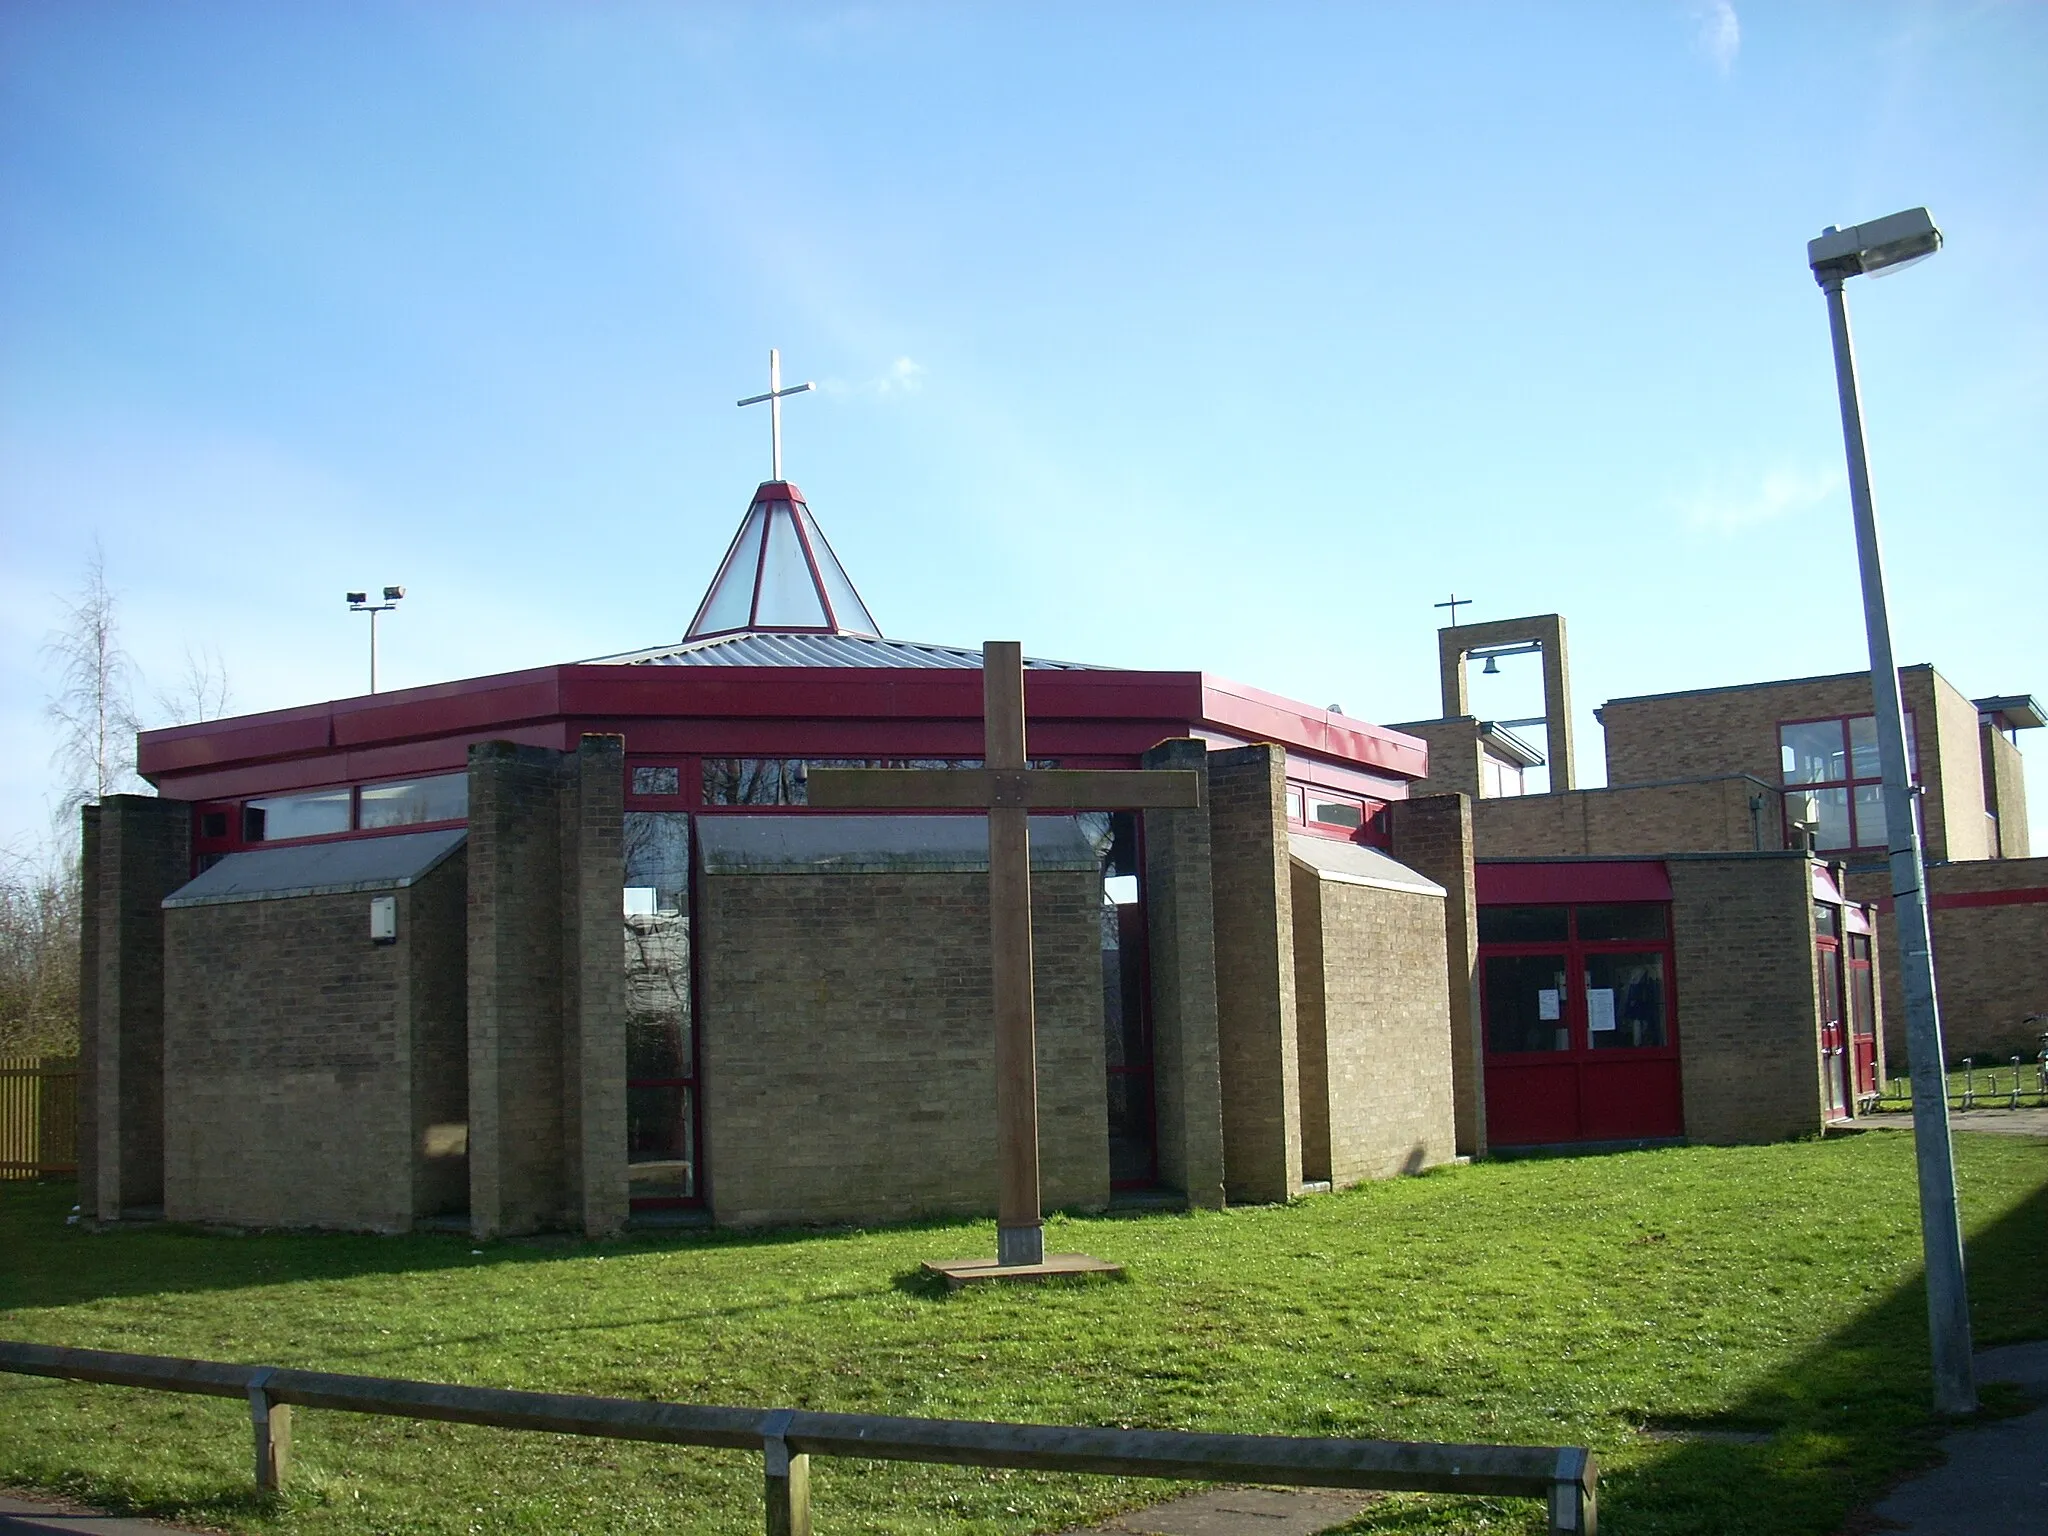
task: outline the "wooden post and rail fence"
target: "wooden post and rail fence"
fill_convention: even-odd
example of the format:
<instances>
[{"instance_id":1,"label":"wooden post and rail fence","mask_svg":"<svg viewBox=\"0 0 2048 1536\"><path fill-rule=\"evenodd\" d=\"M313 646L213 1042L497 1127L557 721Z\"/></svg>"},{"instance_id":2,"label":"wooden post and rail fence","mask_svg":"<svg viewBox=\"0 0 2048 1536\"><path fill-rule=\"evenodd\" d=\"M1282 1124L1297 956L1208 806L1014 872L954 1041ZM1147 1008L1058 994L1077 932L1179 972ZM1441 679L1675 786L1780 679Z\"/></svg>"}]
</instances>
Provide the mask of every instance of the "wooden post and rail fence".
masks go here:
<instances>
[{"instance_id":1,"label":"wooden post and rail fence","mask_svg":"<svg viewBox=\"0 0 2048 1536\"><path fill-rule=\"evenodd\" d=\"M0 1056L0 1180L21 1180L77 1173L78 1110L78 1061L74 1058Z\"/></svg>"},{"instance_id":2,"label":"wooden post and rail fence","mask_svg":"<svg viewBox=\"0 0 2048 1536\"><path fill-rule=\"evenodd\" d=\"M1069 1427L677 1404L472 1387L0 1341L0 1370L29 1375L247 1400L252 1418L256 1483L276 1491L287 1477L294 1407L757 1452L763 1456L767 1536L810 1536L809 1459L813 1455L1203 1482L1225 1482L1538 1498L1546 1501L1551 1536L1596 1536L1596 1459L1584 1448L1469 1445Z\"/></svg>"}]
</instances>

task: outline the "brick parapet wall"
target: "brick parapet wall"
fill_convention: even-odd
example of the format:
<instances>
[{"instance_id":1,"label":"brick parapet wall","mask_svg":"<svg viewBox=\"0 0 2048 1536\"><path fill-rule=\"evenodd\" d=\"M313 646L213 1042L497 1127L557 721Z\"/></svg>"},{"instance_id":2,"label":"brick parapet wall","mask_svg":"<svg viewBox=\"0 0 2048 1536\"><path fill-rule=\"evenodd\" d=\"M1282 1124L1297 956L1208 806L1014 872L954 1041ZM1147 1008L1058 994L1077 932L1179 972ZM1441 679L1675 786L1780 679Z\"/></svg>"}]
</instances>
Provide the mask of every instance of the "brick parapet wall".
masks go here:
<instances>
[{"instance_id":1,"label":"brick parapet wall","mask_svg":"<svg viewBox=\"0 0 2048 1536\"><path fill-rule=\"evenodd\" d=\"M996 1194L993 1020L986 871L890 874L704 874L697 930L703 1001L704 1124L710 1204L720 1224L835 1223L992 1213ZM1100 1209L1109 1201L1109 1176L1102 998L1100 878L1089 871L1037 870L1032 878L1042 1196L1047 1208Z\"/></svg>"},{"instance_id":2,"label":"brick parapet wall","mask_svg":"<svg viewBox=\"0 0 2048 1536\"><path fill-rule=\"evenodd\" d=\"M97 823L97 855L92 887L95 910L93 1012L82 1047L94 1057L93 1072L96 1188L80 1199L101 1220L117 1220L127 1211L160 1207L164 1189L164 917L161 900L190 878L190 807L183 802L133 795L105 796Z\"/></svg>"},{"instance_id":3,"label":"brick parapet wall","mask_svg":"<svg viewBox=\"0 0 2048 1536\"><path fill-rule=\"evenodd\" d=\"M1819 1132L1825 1117L1819 1034L1811 865L1803 856L1789 854L1673 859L1668 865L1673 891L1676 998L1686 1134L1695 1142L1729 1144L1764 1142Z\"/></svg>"},{"instance_id":4,"label":"brick parapet wall","mask_svg":"<svg viewBox=\"0 0 2048 1536\"><path fill-rule=\"evenodd\" d=\"M1986 860L1996 855L1991 843L1983 767L1979 714L1974 704L1929 668L1913 668L1901 675L1906 704L1923 723L1931 715L1937 722L1933 762L1923 798L1923 826L1932 856L1954 861ZM1925 762L1927 749L1922 744L1921 755Z\"/></svg>"},{"instance_id":5,"label":"brick parapet wall","mask_svg":"<svg viewBox=\"0 0 2048 1536\"><path fill-rule=\"evenodd\" d=\"M2022 753L2017 746L1989 722L1980 724L1981 769L1986 787L1987 807L1997 815L1998 857L2005 859L2027 859L2031 851Z\"/></svg>"},{"instance_id":6,"label":"brick parapet wall","mask_svg":"<svg viewBox=\"0 0 2048 1536\"><path fill-rule=\"evenodd\" d=\"M1474 799L1480 798L1485 754L1481 742L1477 717L1464 716L1443 719L1408 722L1388 727L1423 740L1428 745L1429 778L1409 785L1410 797L1460 792Z\"/></svg>"},{"instance_id":7,"label":"brick parapet wall","mask_svg":"<svg viewBox=\"0 0 2048 1536\"><path fill-rule=\"evenodd\" d=\"M1191 1206L1217 1208L1224 1204L1224 1163L1215 966L1216 958L1210 815L1207 804L1193 810L1158 810L1143 812L1144 880L1154 1051L1155 1119L1160 1181L1185 1193ZM1207 744L1192 738L1162 742L1142 758L1146 768L1207 772Z\"/></svg>"},{"instance_id":8,"label":"brick parapet wall","mask_svg":"<svg viewBox=\"0 0 2048 1536\"><path fill-rule=\"evenodd\" d=\"M1744 776L1480 800L1472 809L1479 857L1496 858L1720 852L1778 851L1785 847L1782 793L1775 785Z\"/></svg>"},{"instance_id":9,"label":"brick parapet wall","mask_svg":"<svg viewBox=\"0 0 2048 1536\"><path fill-rule=\"evenodd\" d=\"M352 893L177 908L167 913L165 1212L174 1221L401 1231L411 1224L412 1061L409 1024L411 892L396 892L399 941L381 946L369 939L366 895Z\"/></svg>"},{"instance_id":10,"label":"brick parapet wall","mask_svg":"<svg viewBox=\"0 0 2048 1536\"><path fill-rule=\"evenodd\" d=\"M1435 1167L1456 1155L1448 992L1438 983L1446 973L1446 933L1443 897L1335 881L1298 862L1292 868L1305 1175L1341 1186Z\"/></svg>"},{"instance_id":11,"label":"brick parapet wall","mask_svg":"<svg viewBox=\"0 0 2048 1536\"><path fill-rule=\"evenodd\" d=\"M1874 706L1868 673L1853 674L1609 702L1602 707L1609 785L1619 787L1675 780L1745 774L1774 785L1783 782L1777 728L1782 722L1871 713ZM1981 766L1974 706L1927 665L1900 668L1902 698L1913 718L1918 750L1918 775L1926 785L1923 819L1931 859L1984 857Z\"/></svg>"},{"instance_id":12,"label":"brick parapet wall","mask_svg":"<svg viewBox=\"0 0 2048 1536\"><path fill-rule=\"evenodd\" d=\"M1331 1182L1331 1118L1328 1027L1325 993L1324 917L1320 876L1316 870L1296 860L1290 867L1290 905L1292 922L1296 1009L1297 1061L1302 1180L1309 1182Z\"/></svg>"},{"instance_id":13,"label":"brick parapet wall","mask_svg":"<svg viewBox=\"0 0 2048 1536\"><path fill-rule=\"evenodd\" d=\"M1460 794L1415 797L1390 805L1391 851L1397 859L1447 890L1441 910L1445 937L1445 970L1449 1055L1457 1153L1482 1158L1487 1150L1479 995L1474 801Z\"/></svg>"},{"instance_id":14,"label":"brick parapet wall","mask_svg":"<svg viewBox=\"0 0 2048 1536\"><path fill-rule=\"evenodd\" d=\"M1232 1201L1281 1202L1299 1193L1302 1176L1290 878L1286 839L1285 754L1280 747L1264 744L1210 753L1208 760L1216 964L1226 1188Z\"/></svg>"}]
</instances>

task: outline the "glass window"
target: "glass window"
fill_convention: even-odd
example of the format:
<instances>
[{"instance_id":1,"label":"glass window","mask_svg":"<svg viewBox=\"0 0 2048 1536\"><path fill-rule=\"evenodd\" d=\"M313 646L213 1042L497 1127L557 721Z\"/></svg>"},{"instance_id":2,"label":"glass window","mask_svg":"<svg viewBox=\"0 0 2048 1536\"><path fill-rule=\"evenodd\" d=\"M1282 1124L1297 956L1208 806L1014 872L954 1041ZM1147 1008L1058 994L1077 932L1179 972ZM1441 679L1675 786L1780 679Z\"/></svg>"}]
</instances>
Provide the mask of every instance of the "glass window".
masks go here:
<instances>
[{"instance_id":1,"label":"glass window","mask_svg":"<svg viewBox=\"0 0 2048 1536\"><path fill-rule=\"evenodd\" d=\"M1866 965L1852 964L1848 970L1850 990L1850 1022L1853 1035L1868 1037L1874 1036L1876 1019L1870 968Z\"/></svg>"},{"instance_id":2,"label":"glass window","mask_svg":"<svg viewBox=\"0 0 2048 1536\"><path fill-rule=\"evenodd\" d=\"M623 818L624 911L623 924L626 1006L627 1146L630 1195L635 1199L674 1200L694 1197L694 1046L689 981L690 968L688 890L690 855L688 814L681 812L627 812Z\"/></svg>"},{"instance_id":3,"label":"glass window","mask_svg":"<svg viewBox=\"0 0 2048 1536\"><path fill-rule=\"evenodd\" d=\"M743 806L807 805L807 778L810 767L839 768L953 769L982 767L982 759L705 759L701 762L702 802L708 805ZM1057 759L1033 759L1026 765L1034 769L1058 767Z\"/></svg>"},{"instance_id":4,"label":"glass window","mask_svg":"<svg viewBox=\"0 0 2048 1536\"><path fill-rule=\"evenodd\" d=\"M1317 824L1358 829L1364 822L1363 806L1359 802L1332 798L1319 791L1311 790L1308 795L1309 819Z\"/></svg>"},{"instance_id":5,"label":"glass window","mask_svg":"<svg viewBox=\"0 0 2048 1536\"><path fill-rule=\"evenodd\" d=\"M793 519L787 508L779 507L771 513L768 525L767 544L754 623L769 627L822 627L826 624L824 604L811 573Z\"/></svg>"},{"instance_id":6,"label":"glass window","mask_svg":"<svg viewBox=\"0 0 2048 1536\"><path fill-rule=\"evenodd\" d=\"M1812 794L1812 811L1819 826L1815 839L1815 848L1853 848L1856 840L1849 833L1849 792L1842 788L1818 788Z\"/></svg>"},{"instance_id":7,"label":"glass window","mask_svg":"<svg viewBox=\"0 0 2048 1536\"><path fill-rule=\"evenodd\" d=\"M808 510L798 503L806 535L818 573L831 604L836 625L841 630L879 636L879 629Z\"/></svg>"},{"instance_id":8,"label":"glass window","mask_svg":"<svg viewBox=\"0 0 2048 1536\"><path fill-rule=\"evenodd\" d=\"M1563 906L1484 906L1478 912L1478 937L1482 943L1560 943L1567 939L1567 908Z\"/></svg>"},{"instance_id":9,"label":"glass window","mask_svg":"<svg viewBox=\"0 0 2048 1536\"><path fill-rule=\"evenodd\" d=\"M1662 1047L1667 1044L1663 955L1652 953L1596 953L1585 956L1588 1044L1595 1049Z\"/></svg>"},{"instance_id":10,"label":"glass window","mask_svg":"<svg viewBox=\"0 0 2048 1536\"><path fill-rule=\"evenodd\" d=\"M263 798L249 801L243 806L244 840L250 842L273 841L344 833L350 830L352 793L345 788Z\"/></svg>"},{"instance_id":11,"label":"glass window","mask_svg":"<svg viewBox=\"0 0 2048 1536\"><path fill-rule=\"evenodd\" d=\"M632 793L637 796L672 796L681 793L680 767L668 765L636 765L632 771Z\"/></svg>"},{"instance_id":12,"label":"glass window","mask_svg":"<svg viewBox=\"0 0 2048 1536\"><path fill-rule=\"evenodd\" d=\"M1303 787L1290 783L1286 789L1288 819L1297 824L1306 822L1306 796Z\"/></svg>"},{"instance_id":13,"label":"glass window","mask_svg":"<svg viewBox=\"0 0 2048 1536\"><path fill-rule=\"evenodd\" d=\"M1646 940L1661 941L1667 937L1666 905L1662 903L1617 903L1578 906L1575 910L1578 938L1582 941Z\"/></svg>"},{"instance_id":14,"label":"glass window","mask_svg":"<svg viewBox=\"0 0 2048 1536\"><path fill-rule=\"evenodd\" d=\"M765 759L706 759L701 764L703 802L708 805L784 805L803 802L796 775L802 764L797 760Z\"/></svg>"},{"instance_id":15,"label":"glass window","mask_svg":"<svg viewBox=\"0 0 2048 1536\"><path fill-rule=\"evenodd\" d=\"M693 1090L685 1084L628 1084L626 1107L629 1198L634 1201L669 1202L691 1199L695 1194L694 1159Z\"/></svg>"},{"instance_id":16,"label":"glass window","mask_svg":"<svg viewBox=\"0 0 2048 1536\"><path fill-rule=\"evenodd\" d=\"M358 824L364 830L464 819L467 814L467 774L460 773L362 787Z\"/></svg>"},{"instance_id":17,"label":"glass window","mask_svg":"<svg viewBox=\"0 0 2048 1536\"><path fill-rule=\"evenodd\" d=\"M1884 847L1887 840L1875 719L1869 714L1779 726L1784 781L1787 786L1814 785L1815 789L1785 796L1788 823L1816 823L1816 847L1826 850ZM1917 760L1917 743L1911 714L1904 721L1909 764Z\"/></svg>"},{"instance_id":18,"label":"glass window","mask_svg":"<svg viewBox=\"0 0 2048 1536\"><path fill-rule=\"evenodd\" d=\"M1785 783L1792 784L1837 781L1848 778L1844 745L1843 722L1839 719L1780 726L1782 769Z\"/></svg>"},{"instance_id":19,"label":"glass window","mask_svg":"<svg viewBox=\"0 0 2048 1536\"><path fill-rule=\"evenodd\" d=\"M1851 776L1858 778L1881 778L1881 770L1874 716L1851 717L1848 723L1850 740Z\"/></svg>"},{"instance_id":20,"label":"glass window","mask_svg":"<svg viewBox=\"0 0 2048 1536\"><path fill-rule=\"evenodd\" d=\"M208 811L201 814L199 834L202 838L212 840L228 838L228 813L224 811Z\"/></svg>"},{"instance_id":21,"label":"glass window","mask_svg":"<svg viewBox=\"0 0 2048 1536\"><path fill-rule=\"evenodd\" d=\"M692 636L747 627L752 612L754 588L759 568L765 510L757 504L752 510L716 578L699 620L692 626Z\"/></svg>"},{"instance_id":22,"label":"glass window","mask_svg":"<svg viewBox=\"0 0 2048 1536\"><path fill-rule=\"evenodd\" d=\"M1490 955L1484 960L1483 997L1488 1049L1495 1053L1562 1052L1570 1048L1569 1028L1565 1016L1566 979L1565 961L1562 955Z\"/></svg>"},{"instance_id":23,"label":"glass window","mask_svg":"<svg viewBox=\"0 0 2048 1536\"><path fill-rule=\"evenodd\" d=\"M1840 908L1830 903L1815 903L1814 908L1816 933L1818 937L1839 939L1840 935Z\"/></svg>"}]
</instances>

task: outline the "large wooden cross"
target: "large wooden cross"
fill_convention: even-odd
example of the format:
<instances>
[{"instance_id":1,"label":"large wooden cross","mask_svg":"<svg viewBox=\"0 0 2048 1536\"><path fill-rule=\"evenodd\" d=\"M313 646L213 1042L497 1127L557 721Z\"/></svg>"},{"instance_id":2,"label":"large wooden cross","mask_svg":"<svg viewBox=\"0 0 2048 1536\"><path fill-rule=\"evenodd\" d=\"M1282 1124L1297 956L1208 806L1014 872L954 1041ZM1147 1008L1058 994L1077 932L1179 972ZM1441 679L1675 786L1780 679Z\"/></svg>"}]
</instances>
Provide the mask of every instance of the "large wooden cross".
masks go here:
<instances>
[{"instance_id":1,"label":"large wooden cross","mask_svg":"<svg viewBox=\"0 0 2048 1536\"><path fill-rule=\"evenodd\" d=\"M813 768L807 775L809 804L840 809L979 809L988 815L999 1183L997 1266L1003 1268L1044 1265L1037 1110L1028 815L1032 809L1072 811L1199 807L1202 776L1191 770L1035 770L1027 765L1023 656L1018 642L990 641L983 648L985 767L978 769Z\"/></svg>"}]
</instances>

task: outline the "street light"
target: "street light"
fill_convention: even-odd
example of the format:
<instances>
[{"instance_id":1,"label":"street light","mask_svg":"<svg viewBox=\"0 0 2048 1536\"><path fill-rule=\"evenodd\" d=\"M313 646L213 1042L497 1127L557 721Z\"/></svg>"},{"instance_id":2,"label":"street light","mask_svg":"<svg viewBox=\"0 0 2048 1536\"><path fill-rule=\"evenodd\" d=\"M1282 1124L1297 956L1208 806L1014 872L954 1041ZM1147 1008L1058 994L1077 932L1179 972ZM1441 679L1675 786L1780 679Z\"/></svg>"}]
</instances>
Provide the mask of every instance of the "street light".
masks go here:
<instances>
[{"instance_id":1,"label":"street light","mask_svg":"<svg viewBox=\"0 0 2048 1536\"><path fill-rule=\"evenodd\" d=\"M1829 310L1869 649L1900 968L1908 1027L1917 1169L1936 1409L1949 1414L1970 1413L1976 1406L1963 1252L1949 1128L1945 1059L1932 958L1921 841L1906 746L1902 700L1889 627L1881 554L1875 519L1844 290L1846 277L1900 268L1936 253L1943 241L1926 208L1916 208L1844 230L1830 226L1808 245L1809 264L1826 297Z\"/></svg>"},{"instance_id":2,"label":"street light","mask_svg":"<svg viewBox=\"0 0 2048 1536\"><path fill-rule=\"evenodd\" d=\"M370 669L369 692L373 694L377 691L377 614L395 610L398 601L404 598L406 589L402 586L387 585L382 588L383 602L371 603L365 591L349 591L345 595L351 613L367 613L370 617Z\"/></svg>"}]
</instances>

